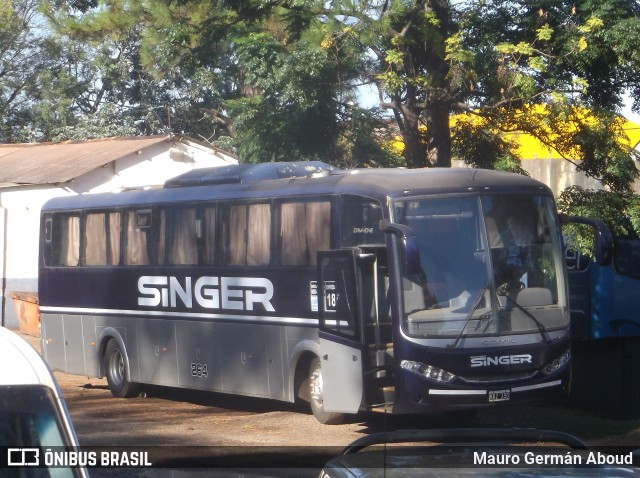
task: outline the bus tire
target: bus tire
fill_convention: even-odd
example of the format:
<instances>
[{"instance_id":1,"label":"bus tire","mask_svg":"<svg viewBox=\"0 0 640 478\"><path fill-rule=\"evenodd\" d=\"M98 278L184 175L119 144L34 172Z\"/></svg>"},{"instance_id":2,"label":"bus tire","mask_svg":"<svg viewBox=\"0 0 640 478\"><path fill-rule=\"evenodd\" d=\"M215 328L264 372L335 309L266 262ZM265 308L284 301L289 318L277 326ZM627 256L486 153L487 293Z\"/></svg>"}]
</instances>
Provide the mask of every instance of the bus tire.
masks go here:
<instances>
[{"instance_id":1,"label":"bus tire","mask_svg":"<svg viewBox=\"0 0 640 478\"><path fill-rule=\"evenodd\" d=\"M311 362L309 370L309 400L312 412L314 416L320 423L330 425L339 424L343 422L345 417L344 413L329 412L325 411L323 401L323 385L321 363L319 358L315 357Z\"/></svg>"},{"instance_id":2,"label":"bus tire","mask_svg":"<svg viewBox=\"0 0 640 478\"><path fill-rule=\"evenodd\" d=\"M126 398L138 395L138 384L132 383L127 375L126 358L125 354L121 349L120 345L114 340L110 340L106 346L103 363L109 389L114 396L121 398Z\"/></svg>"}]
</instances>

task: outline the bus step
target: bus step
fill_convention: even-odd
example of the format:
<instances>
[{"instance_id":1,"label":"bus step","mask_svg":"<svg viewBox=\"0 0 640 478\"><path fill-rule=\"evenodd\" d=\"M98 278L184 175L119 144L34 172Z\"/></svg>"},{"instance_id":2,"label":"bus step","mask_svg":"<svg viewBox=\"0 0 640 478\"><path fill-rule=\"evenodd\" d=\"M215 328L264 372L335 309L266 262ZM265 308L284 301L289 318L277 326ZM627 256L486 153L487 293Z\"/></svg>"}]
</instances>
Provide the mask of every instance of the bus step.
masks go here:
<instances>
[{"instance_id":1,"label":"bus step","mask_svg":"<svg viewBox=\"0 0 640 478\"><path fill-rule=\"evenodd\" d=\"M392 350L393 348L393 343L380 343L382 344L374 343L370 343L367 347L372 350Z\"/></svg>"},{"instance_id":2,"label":"bus step","mask_svg":"<svg viewBox=\"0 0 640 478\"><path fill-rule=\"evenodd\" d=\"M376 367L366 370L364 373L365 376L372 376L377 379L378 378L384 378L390 376L392 372L392 370L390 366L385 367L381 366L377 367Z\"/></svg>"},{"instance_id":3,"label":"bus step","mask_svg":"<svg viewBox=\"0 0 640 478\"><path fill-rule=\"evenodd\" d=\"M384 403L392 403L394 402L395 394L395 386L387 386L379 388Z\"/></svg>"}]
</instances>

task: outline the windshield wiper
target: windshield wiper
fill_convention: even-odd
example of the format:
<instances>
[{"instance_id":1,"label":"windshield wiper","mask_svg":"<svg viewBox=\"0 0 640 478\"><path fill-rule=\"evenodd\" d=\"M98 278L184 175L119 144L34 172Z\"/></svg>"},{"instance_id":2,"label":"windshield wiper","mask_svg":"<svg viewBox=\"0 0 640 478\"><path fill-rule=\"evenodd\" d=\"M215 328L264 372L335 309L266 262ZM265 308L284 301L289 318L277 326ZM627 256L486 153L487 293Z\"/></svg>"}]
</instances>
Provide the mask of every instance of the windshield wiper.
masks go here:
<instances>
[{"instance_id":1,"label":"windshield wiper","mask_svg":"<svg viewBox=\"0 0 640 478\"><path fill-rule=\"evenodd\" d=\"M532 314L519 304L513 298L509 297L508 292L505 288L499 287L497 290L497 294L506 298L510 303L514 305L526 315L530 319L535 323L542 338L545 343L552 342L546 330L540 321Z\"/></svg>"},{"instance_id":2,"label":"windshield wiper","mask_svg":"<svg viewBox=\"0 0 640 478\"><path fill-rule=\"evenodd\" d=\"M487 282L479 294L464 322L462 326L461 330L453 344L448 345L447 347L452 348L456 348L463 336L467 326L472 319L475 312L478 308L481 302L490 286L490 282ZM492 311L490 310L482 314L475 318L478 320L490 319L492 315Z\"/></svg>"}]
</instances>

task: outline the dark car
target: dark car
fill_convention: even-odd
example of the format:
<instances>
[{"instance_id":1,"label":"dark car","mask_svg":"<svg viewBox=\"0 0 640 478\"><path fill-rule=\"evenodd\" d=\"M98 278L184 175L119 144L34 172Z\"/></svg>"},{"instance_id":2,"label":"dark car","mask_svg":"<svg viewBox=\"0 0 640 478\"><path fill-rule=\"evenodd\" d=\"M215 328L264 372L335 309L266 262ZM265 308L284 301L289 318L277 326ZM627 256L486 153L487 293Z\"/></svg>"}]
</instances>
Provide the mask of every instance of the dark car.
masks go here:
<instances>
[{"instance_id":1,"label":"dark car","mask_svg":"<svg viewBox=\"0 0 640 478\"><path fill-rule=\"evenodd\" d=\"M372 434L355 441L325 465L320 474L320 478L332 478L379 477L392 478L421 476L432 477L562 477L640 477L640 469L634 467L634 462L639 458L632 449L591 449L579 439L566 433L545 430L527 429L439 429L435 430L403 430Z\"/></svg>"}]
</instances>

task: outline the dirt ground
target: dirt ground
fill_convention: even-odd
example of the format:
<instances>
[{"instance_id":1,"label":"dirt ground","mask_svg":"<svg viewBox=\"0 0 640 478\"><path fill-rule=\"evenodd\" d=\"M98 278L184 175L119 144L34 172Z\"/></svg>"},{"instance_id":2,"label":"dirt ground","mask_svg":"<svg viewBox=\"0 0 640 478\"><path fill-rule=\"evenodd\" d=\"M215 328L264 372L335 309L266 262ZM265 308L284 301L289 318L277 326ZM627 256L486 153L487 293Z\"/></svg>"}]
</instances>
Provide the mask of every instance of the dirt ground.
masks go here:
<instances>
[{"instance_id":1,"label":"dirt ground","mask_svg":"<svg viewBox=\"0 0 640 478\"><path fill-rule=\"evenodd\" d=\"M166 445L195 446L297 446L304 445L327 446L344 446L368 431L369 427L365 422L357 421L336 426L324 426L303 408L275 401L159 387L150 387L137 398L122 399L113 397L107 387L106 380L76 376L55 372L82 444L96 446L125 445L145 446Z\"/></svg>"},{"instance_id":2,"label":"dirt ground","mask_svg":"<svg viewBox=\"0 0 640 478\"><path fill-rule=\"evenodd\" d=\"M317 422L306 407L275 401L230 395L170 388L148 386L138 397L126 399L115 398L108 389L106 379L80 376L54 371L82 445L87 446L160 446L169 445L192 446L331 446L343 447L362 435L370 432L370 425L360 417L338 426L325 426ZM40 338L21 334L36 350L40 351ZM385 417L367 416L375 428L383 424Z\"/></svg>"}]
</instances>

